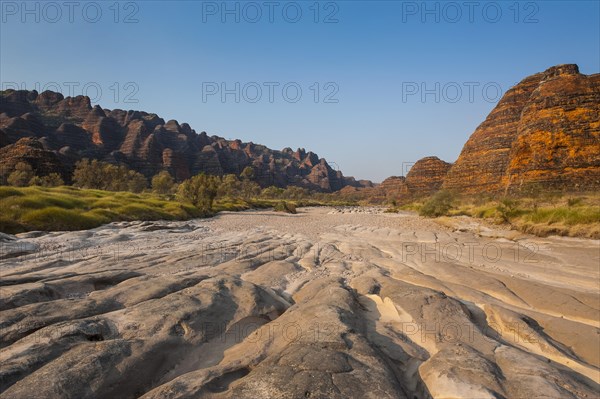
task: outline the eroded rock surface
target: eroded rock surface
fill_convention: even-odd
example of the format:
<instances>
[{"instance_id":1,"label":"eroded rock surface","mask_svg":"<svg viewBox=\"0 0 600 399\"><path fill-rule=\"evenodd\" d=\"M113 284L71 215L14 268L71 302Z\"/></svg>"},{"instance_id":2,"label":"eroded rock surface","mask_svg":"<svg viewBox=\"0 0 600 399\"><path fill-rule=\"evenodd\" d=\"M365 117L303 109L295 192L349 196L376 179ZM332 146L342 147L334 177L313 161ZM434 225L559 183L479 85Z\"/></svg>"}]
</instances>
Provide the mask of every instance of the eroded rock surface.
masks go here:
<instances>
[{"instance_id":1,"label":"eroded rock surface","mask_svg":"<svg viewBox=\"0 0 600 399\"><path fill-rule=\"evenodd\" d=\"M468 218L456 219L457 227L448 228L410 214L389 214L375 208L302 208L296 216L264 211L222 214L214 218L184 222L122 222L82 232L29 233L1 237L3 253L0 307L1 398L431 398L595 398L600 388L600 358L598 241L560 238L539 238L483 226Z\"/></svg>"}]
</instances>

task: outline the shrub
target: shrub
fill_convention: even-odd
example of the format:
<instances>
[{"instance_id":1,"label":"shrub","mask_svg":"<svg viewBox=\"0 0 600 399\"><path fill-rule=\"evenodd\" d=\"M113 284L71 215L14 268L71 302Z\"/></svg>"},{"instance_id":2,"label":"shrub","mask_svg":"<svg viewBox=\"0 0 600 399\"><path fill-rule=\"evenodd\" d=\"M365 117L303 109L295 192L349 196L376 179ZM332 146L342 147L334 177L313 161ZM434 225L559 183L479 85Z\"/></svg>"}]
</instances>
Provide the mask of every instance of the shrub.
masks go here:
<instances>
[{"instance_id":1,"label":"shrub","mask_svg":"<svg viewBox=\"0 0 600 399\"><path fill-rule=\"evenodd\" d=\"M295 200L306 198L310 196L310 191L304 188L299 187L295 186L288 186L284 191L282 195L283 198Z\"/></svg>"},{"instance_id":2,"label":"shrub","mask_svg":"<svg viewBox=\"0 0 600 399\"><path fill-rule=\"evenodd\" d=\"M31 166L27 163L23 162L20 162L15 165L15 170L8 176L7 181L9 185L20 187L24 187L29 185L30 181L35 177Z\"/></svg>"},{"instance_id":3,"label":"shrub","mask_svg":"<svg viewBox=\"0 0 600 399\"><path fill-rule=\"evenodd\" d=\"M255 176L255 172L253 168L249 166L247 168L246 166L240 174L240 178L244 181L248 181L253 180Z\"/></svg>"},{"instance_id":4,"label":"shrub","mask_svg":"<svg viewBox=\"0 0 600 399\"><path fill-rule=\"evenodd\" d=\"M155 193L164 195L173 193L174 188L175 184L174 180L171 175L168 171L161 171L153 177L151 183L152 189Z\"/></svg>"},{"instance_id":5,"label":"shrub","mask_svg":"<svg viewBox=\"0 0 600 399\"><path fill-rule=\"evenodd\" d=\"M52 173L43 177L38 176L34 176L29 182L29 186L52 187L57 187L65 184L61 176L57 173Z\"/></svg>"},{"instance_id":6,"label":"shrub","mask_svg":"<svg viewBox=\"0 0 600 399\"><path fill-rule=\"evenodd\" d=\"M241 193L243 198L247 200L255 196L259 195L261 191L260 186L256 183L252 181L247 180L243 180L241 183Z\"/></svg>"},{"instance_id":7,"label":"shrub","mask_svg":"<svg viewBox=\"0 0 600 399\"><path fill-rule=\"evenodd\" d=\"M517 200L508 198L504 198L499 203L496 208L498 215L503 222L509 222L511 218L517 215L519 202Z\"/></svg>"},{"instance_id":8,"label":"shrub","mask_svg":"<svg viewBox=\"0 0 600 399\"><path fill-rule=\"evenodd\" d=\"M280 201L274 206L274 210L278 212L283 212L292 214L296 214L297 213L295 205L291 203L284 201Z\"/></svg>"},{"instance_id":9,"label":"shrub","mask_svg":"<svg viewBox=\"0 0 600 399\"><path fill-rule=\"evenodd\" d=\"M187 180L180 184L177 195L180 200L190 202L200 210L204 212L211 212L214 200L217 194L220 181L218 177L206 175L202 173Z\"/></svg>"},{"instance_id":10,"label":"shrub","mask_svg":"<svg viewBox=\"0 0 600 399\"><path fill-rule=\"evenodd\" d=\"M92 189L102 189L104 185L101 163L99 161L95 160L82 159L76 163L75 169L73 173L73 184L78 187Z\"/></svg>"},{"instance_id":11,"label":"shrub","mask_svg":"<svg viewBox=\"0 0 600 399\"><path fill-rule=\"evenodd\" d=\"M284 189L273 186L271 186L262 190L261 195L262 197L271 199L280 198L284 192Z\"/></svg>"},{"instance_id":12,"label":"shrub","mask_svg":"<svg viewBox=\"0 0 600 399\"><path fill-rule=\"evenodd\" d=\"M226 174L222 179L220 184L218 188L218 195L221 197L229 197L233 198L239 195L241 191L241 183L235 174Z\"/></svg>"},{"instance_id":13,"label":"shrub","mask_svg":"<svg viewBox=\"0 0 600 399\"><path fill-rule=\"evenodd\" d=\"M434 194L429 200L424 203L419 212L420 216L433 217L437 217L447 215L453 206L454 199L454 195L450 192L445 190L441 190Z\"/></svg>"},{"instance_id":14,"label":"shrub","mask_svg":"<svg viewBox=\"0 0 600 399\"><path fill-rule=\"evenodd\" d=\"M73 176L73 182L75 186L83 188L113 191L125 191L142 192L147 186L147 179L141 174L131 170L123 165L116 165L96 160L84 159L76 163L76 167Z\"/></svg>"},{"instance_id":15,"label":"shrub","mask_svg":"<svg viewBox=\"0 0 600 399\"><path fill-rule=\"evenodd\" d=\"M56 187L64 185L64 181L60 174L56 173L50 173L49 175L45 176L42 178L43 182L43 186L48 187Z\"/></svg>"},{"instance_id":16,"label":"shrub","mask_svg":"<svg viewBox=\"0 0 600 399\"><path fill-rule=\"evenodd\" d=\"M43 182L41 177L37 176L33 176L29 181L28 186L43 186Z\"/></svg>"},{"instance_id":17,"label":"shrub","mask_svg":"<svg viewBox=\"0 0 600 399\"><path fill-rule=\"evenodd\" d=\"M128 179L128 183L127 185L129 190L135 193L139 193L146 189L148 185L148 182L145 176L135 171L130 170L127 174Z\"/></svg>"}]
</instances>

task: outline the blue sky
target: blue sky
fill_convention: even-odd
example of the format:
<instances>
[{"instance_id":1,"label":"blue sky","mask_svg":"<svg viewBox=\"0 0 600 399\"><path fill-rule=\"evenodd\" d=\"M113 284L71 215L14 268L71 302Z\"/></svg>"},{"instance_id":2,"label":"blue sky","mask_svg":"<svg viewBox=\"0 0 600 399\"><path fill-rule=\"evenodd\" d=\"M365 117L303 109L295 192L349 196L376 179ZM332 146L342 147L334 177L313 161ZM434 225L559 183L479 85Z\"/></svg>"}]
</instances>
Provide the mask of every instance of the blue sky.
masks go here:
<instances>
[{"instance_id":1,"label":"blue sky","mask_svg":"<svg viewBox=\"0 0 600 399\"><path fill-rule=\"evenodd\" d=\"M140 109L190 124L196 131L263 144L275 149L305 147L334 163L347 175L379 181L390 175L401 175L409 164L431 154L453 163L466 140L493 107L501 93L526 76L560 63L577 63L584 74L600 72L600 10L598 1L474 2L470 9L464 2L339 1L331 2L240 2L162 1L77 3L71 11L61 2L28 2L25 10L22 2L3 2L0 35L0 78L3 88L13 87L61 89L64 94L87 94L106 108ZM223 98L221 89L230 90Z\"/></svg>"}]
</instances>

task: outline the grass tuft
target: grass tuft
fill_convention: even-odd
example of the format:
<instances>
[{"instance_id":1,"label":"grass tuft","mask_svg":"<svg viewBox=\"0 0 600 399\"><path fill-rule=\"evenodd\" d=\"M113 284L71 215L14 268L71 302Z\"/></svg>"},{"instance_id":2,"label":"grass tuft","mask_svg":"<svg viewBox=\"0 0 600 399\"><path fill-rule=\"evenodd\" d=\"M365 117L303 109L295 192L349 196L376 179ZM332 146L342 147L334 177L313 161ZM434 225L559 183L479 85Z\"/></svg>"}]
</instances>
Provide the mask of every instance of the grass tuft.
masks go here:
<instances>
[{"instance_id":1,"label":"grass tuft","mask_svg":"<svg viewBox=\"0 0 600 399\"><path fill-rule=\"evenodd\" d=\"M6 198L13 196L23 196L24 194L19 190L15 188L11 187L4 186L0 186L0 200Z\"/></svg>"},{"instance_id":2,"label":"grass tuft","mask_svg":"<svg viewBox=\"0 0 600 399\"><path fill-rule=\"evenodd\" d=\"M284 201L280 201L275 205L274 210L278 212L283 212L292 214L296 214L297 213L296 208L296 206L292 203Z\"/></svg>"},{"instance_id":3,"label":"grass tuft","mask_svg":"<svg viewBox=\"0 0 600 399\"><path fill-rule=\"evenodd\" d=\"M149 220L180 220L208 216L189 204L185 204L166 200L154 194L134 194L123 192L113 192L98 190L90 190L64 186L52 188L42 187L29 187L19 188L1 186L0 191L0 208L3 212L0 216L0 231L13 234L34 230L79 230L93 228L114 221Z\"/></svg>"},{"instance_id":4,"label":"grass tuft","mask_svg":"<svg viewBox=\"0 0 600 399\"><path fill-rule=\"evenodd\" d=\"M33 210L24 215L21 220L24 225L33 227L34 230L80 230L94 228L106 222L106 219L96 215L86 214L69 209L65 209L54 206L42 209Z\"/></svg>"},{"instance_id":5,"label":"grass tuft","mask_svg":"<svg viewBox=\"0 0 600 399\"><path fill-rule=\"evenodd\" d=\"M441 191L422 202L411 202L390 209L390 211L401 209L418 211L421 215L432 217L465 215L485 219L497 224L508 224L520 231L540 236L559 235L577 237L600 238L600 194L594 193L562 194L550 193L533 197L507 197L496 199L492 197L468 197L452 196Z\"/></svg>"}]
</instances>

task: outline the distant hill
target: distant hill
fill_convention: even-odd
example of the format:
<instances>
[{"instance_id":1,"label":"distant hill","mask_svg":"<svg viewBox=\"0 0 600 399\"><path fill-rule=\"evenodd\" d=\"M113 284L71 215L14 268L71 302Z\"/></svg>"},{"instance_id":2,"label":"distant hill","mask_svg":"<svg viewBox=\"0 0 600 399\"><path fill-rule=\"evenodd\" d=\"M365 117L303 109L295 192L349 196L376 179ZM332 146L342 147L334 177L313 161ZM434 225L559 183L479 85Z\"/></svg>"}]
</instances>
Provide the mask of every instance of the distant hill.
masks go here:
<instances>
[{"instance_id":1,"label":"distant hill","mask_svg":"<svg viewBox=\"0 0 600 399\"><path fill-rule=\"evenodd\" d=\"M220 175L230 173L238 174L247 166L253 166L259 184L264 187L272 185L283 187L294 185L325 192L342 190L340 194L354 197L385 199L428 195L442 188L464 193L479 193L516 192L530 185L536 185L543 189L574 191L600 190L600 74L582 75L576 64L557 65L526 78L506 92L495 108L469 138L456 162L451 164L434 157L427 157L417 161L406 177L391 177L379 185L345 176L313 152L286 148L280 151L258 145L195 132L188 124L171 120L167 122L155 114L137 111L109 110L91 106L89 97L64 98L60 93L6 90L0 95L0 162L4 170L9 170L19 161L27 161L41 174L59 172L68 180L75 161L86 157L124 164L148 177L166 169L179 181L201 172Z\"/></svg>"},{"instance_id":2,"label":"distant hill","mask_svg":"<svg viewBox=\"0 0 600 399\"><path fill-rule=\"evenodd\" d=\"M455 163L449 164L434 157L427 157L416 162L405 178L392 176L374 189L344 189L344 192L357 198L387 199L422 196L433 193L441 188L450 189L459 193L494 193L517 192L532 186L545 190L580 191L600 190L600 74L586 75L579 73L578 65L566 64L552 67L543 72L529 76L506 92L497 105L470 137Z\"/></svg>"},{"instance_id":3,"label":"distant hill","mask_svg":"<svg viewBox=\"0 0 600 399\"><path fill-rule=\"evenodd\" d=\"M198 134L186 123L181 124L174 120L166 121L155 114L138 111L110 110L91 105L89 97L81 96L64 98L62 94L50 91L42 92L5 90L0 94L0 161L4 173L12 169L17 162L26 161L41 175L58 171L68 181L76 161L84 158L97 159L124 164L148 177L152 176L162 170L167 170L179 181L201 172L219 175L231 173L238 174L248 165L254 168L257 182L264 187L274 185L282 188L292 185L324 192L332 192L347 186L362 187L371 185L370 181L357 181L353 178L343 176L342 172L334 169L315 153L301 149L272 150L262 145L226 139L216 136L209 136L204 132Z\"/></svg>"}]
</instances>

